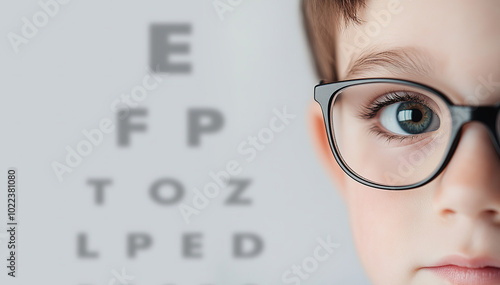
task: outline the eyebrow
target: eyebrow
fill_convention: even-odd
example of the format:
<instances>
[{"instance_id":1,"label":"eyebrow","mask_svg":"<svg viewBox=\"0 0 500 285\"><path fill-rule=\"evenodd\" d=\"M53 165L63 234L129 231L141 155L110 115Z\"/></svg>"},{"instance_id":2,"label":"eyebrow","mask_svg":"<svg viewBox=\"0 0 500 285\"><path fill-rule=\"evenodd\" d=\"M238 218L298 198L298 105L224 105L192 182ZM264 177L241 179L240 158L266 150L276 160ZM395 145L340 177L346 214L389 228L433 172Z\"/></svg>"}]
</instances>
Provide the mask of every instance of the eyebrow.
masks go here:
<instances>
[{"instance_id":1,"label":"eyebrow","mask_svg":"<svg viewBox=\"0 0 500 285\"><path fill-rule=\"evenodd\" d=\"M388 71L396 75L407 74L413 74L429 76L433 68L429 55L423 51L412 47L399 48L381 51L371 50L364 52L356 60L351 60L346 77L346 79L361 77L365 74L376 71Z\"/></svg>"}]
</instances>

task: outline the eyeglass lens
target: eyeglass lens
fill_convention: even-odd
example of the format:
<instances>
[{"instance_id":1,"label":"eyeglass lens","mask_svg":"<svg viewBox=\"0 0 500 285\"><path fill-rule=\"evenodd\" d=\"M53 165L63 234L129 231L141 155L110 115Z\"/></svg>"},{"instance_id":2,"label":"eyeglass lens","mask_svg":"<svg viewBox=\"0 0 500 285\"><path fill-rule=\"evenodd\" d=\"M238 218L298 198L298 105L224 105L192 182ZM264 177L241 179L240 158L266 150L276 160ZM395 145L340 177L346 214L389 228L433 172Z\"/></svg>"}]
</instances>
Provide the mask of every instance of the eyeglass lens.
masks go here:
<instances>
[{"instance_id":1,"label":"eyeglass lens","mask_svg":"<svg viewBox=\"0 0 500 285\"><path fill-rule=\"evenodd\" d=\"M404 186L420 182L432 175L440 166L447 153L452 133L452 120L450 111L445 101L437 95L424 89L404 84L390 83L366 83L347 87L341 90L335 95L330 107L332 120L331 124L335 148L346 166L358 176L374 183L390 186Z\"/></svg>"}]
</instances>

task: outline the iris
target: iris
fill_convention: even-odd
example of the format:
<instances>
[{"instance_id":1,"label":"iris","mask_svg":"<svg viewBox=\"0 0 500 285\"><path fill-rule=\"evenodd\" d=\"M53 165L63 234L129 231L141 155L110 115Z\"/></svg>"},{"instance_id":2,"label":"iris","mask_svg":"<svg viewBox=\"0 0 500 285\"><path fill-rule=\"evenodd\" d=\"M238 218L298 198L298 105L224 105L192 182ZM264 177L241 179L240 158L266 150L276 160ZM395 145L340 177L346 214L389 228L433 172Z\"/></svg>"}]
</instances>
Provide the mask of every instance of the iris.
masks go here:
<instances>
[{"instance_id":1,"label":"iris","mask_svg":"<svg viewBox=\"0 0 500 285\"><path fill-rule=\"evenodd\" d=\"M406 132L410 134L419 134L425 132L429 127L432 123L433 117L433 111L425 105L415 102L404 102L399 105L396 113L398 122L401 128Z\"/></svg>"}]
</instances>

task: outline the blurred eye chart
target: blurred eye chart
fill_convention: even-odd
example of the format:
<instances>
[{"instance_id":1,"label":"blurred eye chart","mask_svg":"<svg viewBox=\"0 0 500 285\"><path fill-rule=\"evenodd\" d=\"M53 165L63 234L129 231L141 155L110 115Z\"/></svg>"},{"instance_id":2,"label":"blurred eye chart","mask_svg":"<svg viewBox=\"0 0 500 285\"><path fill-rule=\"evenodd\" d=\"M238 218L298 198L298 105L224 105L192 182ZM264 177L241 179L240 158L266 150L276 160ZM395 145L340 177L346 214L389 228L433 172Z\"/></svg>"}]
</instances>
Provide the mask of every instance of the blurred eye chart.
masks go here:
<instances>
[{"instance_id":1,"label":"blurred eye chart","mask_svg":"<svg viewBox=\"0 0 500 285\"><path fill-rule=\"evenodd\" d=\"M69 0L3 1L0 9L3 40L0 44L2 100L0 116L2 189L0 203L0 284L131 285L245 285L294 284L368 284L357 259L350 235L346 211L332 181L319 160L310 137L308 111L312 103L313 87L317 82L303 27L300 1L197 0L93 1Z\"/></svg>"}]
</instances>

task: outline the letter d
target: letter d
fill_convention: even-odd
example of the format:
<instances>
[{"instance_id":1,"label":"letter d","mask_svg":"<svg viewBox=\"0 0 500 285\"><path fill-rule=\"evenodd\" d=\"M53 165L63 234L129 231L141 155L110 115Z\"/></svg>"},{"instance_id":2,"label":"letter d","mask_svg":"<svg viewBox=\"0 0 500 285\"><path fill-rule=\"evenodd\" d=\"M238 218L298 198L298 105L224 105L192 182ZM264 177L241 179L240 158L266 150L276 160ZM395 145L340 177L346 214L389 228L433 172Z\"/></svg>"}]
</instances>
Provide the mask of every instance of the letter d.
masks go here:
<instances>
[{"instance_id":1,"label":"letter d","mask_svg":"<svg viewBox=\"0 0 500 285\"><path fill-rule=\"evenodd\" d=\"M40 7L51 17L53 17L57 15L60 9L59 7L60 7L58 3L54 0L49 0L46 2L40 1L38 2Z\"/></svg>"},{"instance_id":2,"label":"letter d","mask_svg":"<svg viewBox=\"0 0 500 285\"><path fill-rule=\"evenodd\" d=\"M381 26L386 27L388 26L392 18L390 13L386 10L382 10L377 12L376 11L372 11L372 15Z\"/></svg>"},{"instance_id":3,"label":"letter d","mask_svg":"<svg viewBox=\"0 0 500 285\"><path fill-rule=\"evenodd\" d=\"M74 168L78 166L81 163L82 159L80 155L74 150L69 146L65 146L67 147L65 148L68 153L66 156L66 161L67 165Z\"/></svg>"},{"instance_id":4,"label":"letter d","mask_svg":"<svg viewBox=\"0 0 500 285\"><path fill-rule=\"evenodd\" d=\"M23 36L29 39L33 38L37 33L38 32L38 28L37 28L25 17L23 17L22 20L24 24L21 29Z\"/></svg>"},{"instance_id":5,"label":"letter d","mask_svg":"<svg viewBox=\"0 0 500 285\"><path fill-rule=\"evenodd\" d=\"M103 136L102 132L97 129L93 129L90 131L89 131L85 129L82 132L85 137L95 146L99 145L101 144L103 140Z\"/></svg>"}]
</instances>

